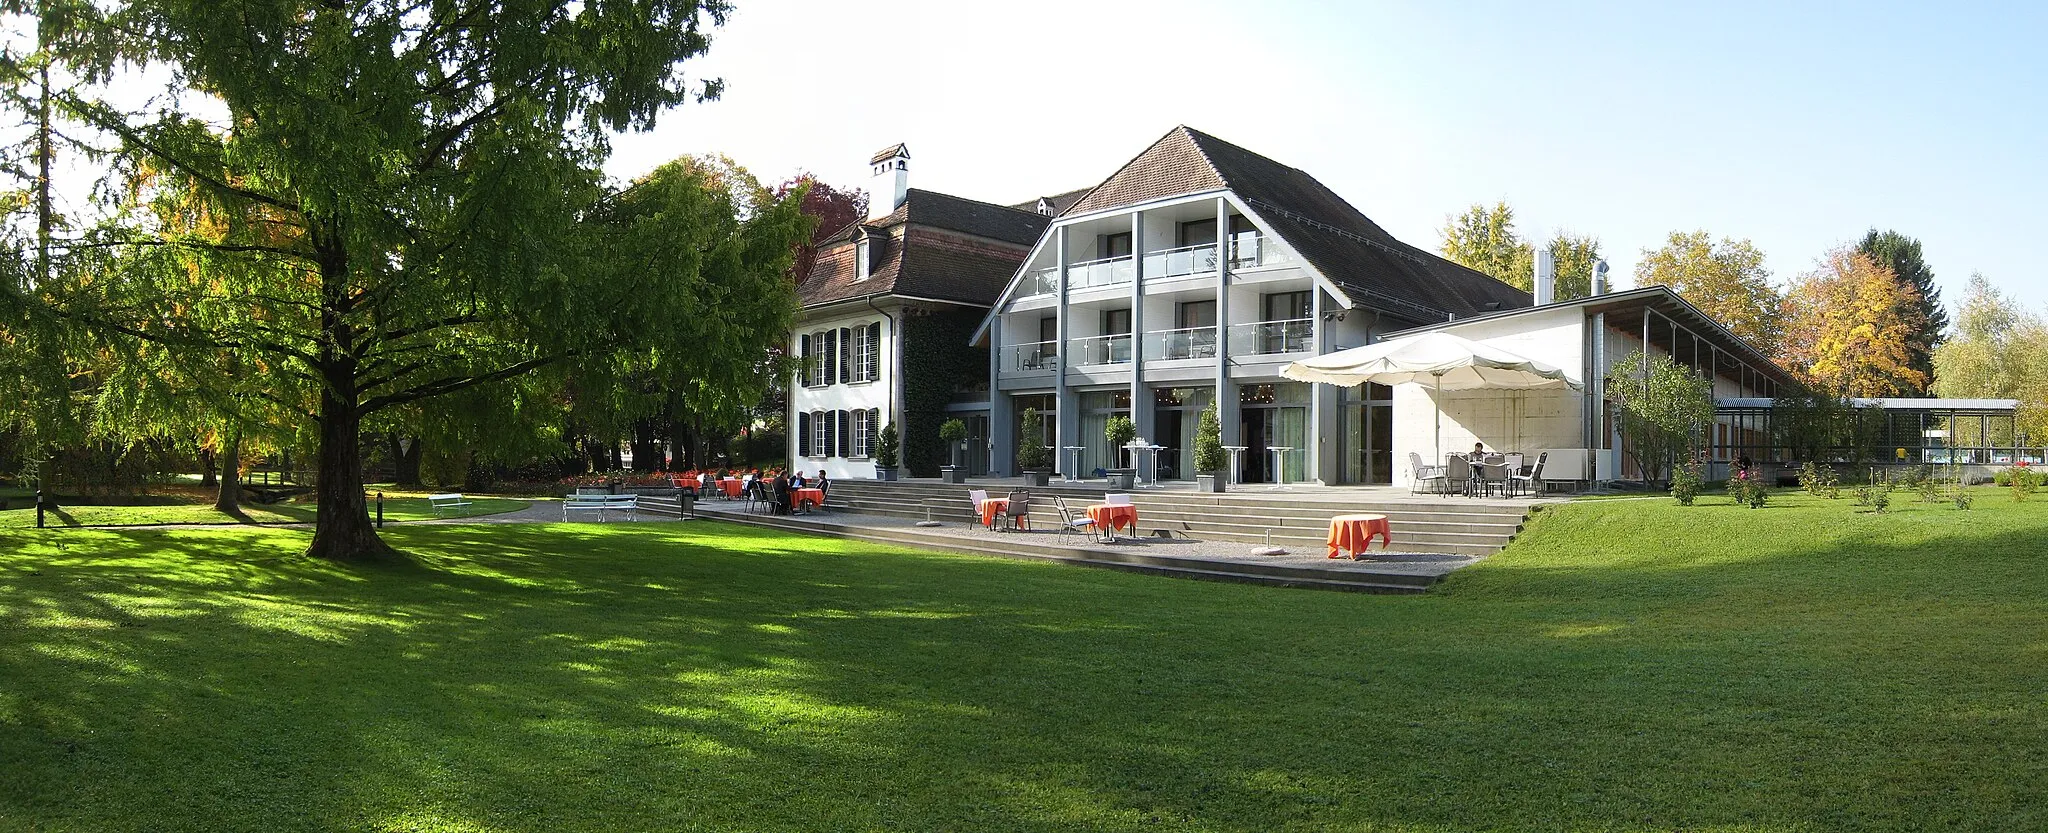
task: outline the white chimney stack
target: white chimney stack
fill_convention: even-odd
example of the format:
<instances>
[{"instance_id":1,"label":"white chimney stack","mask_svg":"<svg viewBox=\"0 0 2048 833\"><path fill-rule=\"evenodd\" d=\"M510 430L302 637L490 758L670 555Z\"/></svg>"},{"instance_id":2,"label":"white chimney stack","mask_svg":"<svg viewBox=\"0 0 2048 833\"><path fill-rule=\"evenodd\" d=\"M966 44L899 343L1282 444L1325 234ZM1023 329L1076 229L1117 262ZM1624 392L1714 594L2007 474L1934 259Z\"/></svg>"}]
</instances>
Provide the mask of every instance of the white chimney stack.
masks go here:
<instances>
[{"instance_id":1,"label":"white chimney stack","mask_svg":"<svg viewBox=\"0 0 2048 833\"><path fill-rule=\"evenodd\" d=\"M876 153L871 160L871 183L869 189L869 204L868 221L878 220L892 213L904 203L907 191L907 163L909 156L906 145L899 143Z\"/></svg>"},{"instance_id":2,"label":"white chimney stack","mask_svg":"<svg viewBox=\"0 0 2048 833\"><path fill-rule=\"evenodd\" d=\"M1553 253L1549 248L1536 251L1534 273L1534 304L1540 306L1552 304L1555 299L1555 262Z\"/></svg>"}]
</instances>

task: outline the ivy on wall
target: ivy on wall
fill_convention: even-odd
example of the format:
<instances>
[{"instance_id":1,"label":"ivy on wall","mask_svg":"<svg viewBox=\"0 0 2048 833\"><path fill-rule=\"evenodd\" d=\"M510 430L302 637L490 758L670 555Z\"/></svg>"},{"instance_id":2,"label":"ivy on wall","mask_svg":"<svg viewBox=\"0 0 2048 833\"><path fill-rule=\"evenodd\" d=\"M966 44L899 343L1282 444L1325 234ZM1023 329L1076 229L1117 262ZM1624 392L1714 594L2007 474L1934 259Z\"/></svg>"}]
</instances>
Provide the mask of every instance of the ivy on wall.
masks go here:
<instances>
[{"instance_id":1,"label":"ivy on wall","mask_svg":"<svg viewBox=\"0 0 2048 833\"><path fill-rule=\"evenodd\" d=\"M985 311L970 309L949 308L935 311L908 309L903 314L904 353L902 358L904 415L900 426L904 465L912 476L936 477L940 466L950 464L950 454L938 434L940 425L948 418L946 407L954 398L955 388L987 381L988 371L988 349L967 346Z\"/></svg>"}]
</instances>

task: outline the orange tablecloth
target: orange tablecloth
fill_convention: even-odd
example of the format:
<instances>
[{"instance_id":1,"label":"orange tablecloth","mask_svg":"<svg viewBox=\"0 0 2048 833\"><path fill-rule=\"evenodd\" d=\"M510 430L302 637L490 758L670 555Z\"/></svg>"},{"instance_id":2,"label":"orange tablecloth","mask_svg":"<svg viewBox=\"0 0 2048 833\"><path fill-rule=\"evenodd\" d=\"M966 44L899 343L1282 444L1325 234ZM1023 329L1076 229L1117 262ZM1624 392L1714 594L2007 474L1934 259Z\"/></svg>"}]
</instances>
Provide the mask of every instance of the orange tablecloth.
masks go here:
<instances>
[{"instance_id":1,"label":"orange tablecloth","mask_svg":"<svg viewBox=\"0 0 2048 833\"><path fill-rule=\"evenodd\" d=\"M719 487L727 498L736 498L741 496L742 492L742 481L736 479L729 478L718 481Z\"/></svg>"},{"instance_id":2,"label":"orange tablecloth","mask_svg":"<svg viewBox=\"0 0 2048 833\"><path fill-rule=\"evenodd\" d=\"M1115 530L1124 527L1129 527L1135 536L1138 517L1135 505L1096 504L1087 507L1086 511L1089 518L1095 522L1098 529L1104 532L1105 537L1112 537Z\"/></svg>"},{"instance_id":3,"label":"orange tablecloth","mask_svg":"<svg viewBox=\"0 0 2048 833\"><path fill-rule=\"evenodd\" d=\"M979 503L978 508L982 521L985 527L993 528L996 515L1008 506L1008 498L985 498Z\"/></svg>"},{"instance_id":4,"label":"orange tablecloth","mask_svg":"<svg viewBox=\"0 0 2048 833\"><path fill-rule=\"evenodd\" d=\"M1387 516L1379 514L1347 514L1333 517L1330 522L1327 543L1330 548L1327 558L1338 558L1340 548L1350 550L1355 561L1369 546L1375 534L1381 538L1383 550L1391 544L1390 529Z\"/></svg>"},{"instance_id":5,"label":"orange tablecloth","mask_svg":"<svg viewBox=\"0 0 2048 833\"><path fill-rule=\"evenodd\" d=\"M822 506L824 495L823 490L815 488L802 488L792 491L792 500L800 508L807 506Z\"/></svg>"}]
</instances>

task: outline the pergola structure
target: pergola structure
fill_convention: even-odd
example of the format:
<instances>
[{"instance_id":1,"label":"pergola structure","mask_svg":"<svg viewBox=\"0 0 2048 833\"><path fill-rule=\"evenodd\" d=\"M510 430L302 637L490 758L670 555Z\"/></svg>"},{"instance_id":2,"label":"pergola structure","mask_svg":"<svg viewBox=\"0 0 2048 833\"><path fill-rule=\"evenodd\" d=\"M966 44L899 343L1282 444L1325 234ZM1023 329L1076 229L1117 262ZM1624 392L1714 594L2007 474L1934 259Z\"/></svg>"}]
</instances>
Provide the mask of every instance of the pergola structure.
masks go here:
<instances>
[{"instance_id":1,"label":"pergola structure","mask_svg":"<svg viewBox=\"0 0 2048 833\"><path fill-rule=\"evenodd\" d=\"M2017 400L1997 399L1880 398L1850 400L1854 407L1838 435L1844 440L1831 445L1826 462L1864 462L1889 465L2000 466L2022 461L2039 465L2048 454L2042 447L2048 438L2032 437L2017 429ZM1767 398L1723 398L1716 401L1717 421L1732 425L1739 440L1716 448L1716 459L1725 460L1734 454L1745 454L1757 462L1790 462L1791 451L1782 440L1783 434L1774 423L1774 400Z\"/></svg>"}]
</instances>

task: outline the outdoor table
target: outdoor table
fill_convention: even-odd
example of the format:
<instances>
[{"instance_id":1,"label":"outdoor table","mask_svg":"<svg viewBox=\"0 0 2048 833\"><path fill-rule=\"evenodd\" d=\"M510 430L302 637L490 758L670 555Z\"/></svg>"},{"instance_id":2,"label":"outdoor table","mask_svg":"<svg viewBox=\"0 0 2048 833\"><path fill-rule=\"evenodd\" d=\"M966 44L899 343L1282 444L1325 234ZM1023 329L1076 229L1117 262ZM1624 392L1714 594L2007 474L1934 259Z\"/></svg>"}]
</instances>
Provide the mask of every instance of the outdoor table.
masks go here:
<instances>
[{"instance_id":1,"label":"outdoor table","mask_svg":"<svg viewBox=\"0 0 2048 833\"><path fill-rule=\"evenodd\" d=\"M742 482L734 478L727 478L718 481L721 490L727 499L736 499L742 495Z\"/></svg>"},{"instance_id":2,"label":"outdoor table","mask_svg":"<svg viewBox=\"0 0 2048 833\"><path fill-rule=\"evenodd\" d=\"M1327 542L1329 549L1328 558L1338 558L1340 548L1351 550L1353 560L1358 560L1361 553L1368 549L1372 538L1376 535L1381 538L1383 550L1391 546L1390 528L1387 515L1363 513L1335 516L1330 521Z\"/></svg>"},{"instance_id":3,"label":"outdoor table","mask_svg":"<svg viewBox=\"0 0 2048 833\"><path fill-rule=\"evenodd\" d=\"M984 526L993 529L995 524L996 515L1008 507L1009 501L1007 497L998 498L992 497L981 500L978 509Z\"/></svg>"},{"instance_id":4,"label":"outdoor table","mask_svg":"<svg viewBox=\"0 0 2048 833\"><path fill-rule=\"evenodd\" d=\"M1086 508L1087 516L1095 522L1097 529L1102 532L1104 542L1113 541L1115 529L1128 526L1135 537L1138 517L1135 505L1127 504L1105 504L1093 504Z\"/></svg>"},{"instance_id":5,"label":"outdoor table","mask_svg":"<svg viewBox=\"0 0 2048 833\"><path fill-rule=\"evenodd\" d=\"M805 511L805 506L816 507L822 507L824 499L824 490L816 488L800 488L793 491L792 496L792 501L801 511Z\"/></svg>"}]
</instances>

